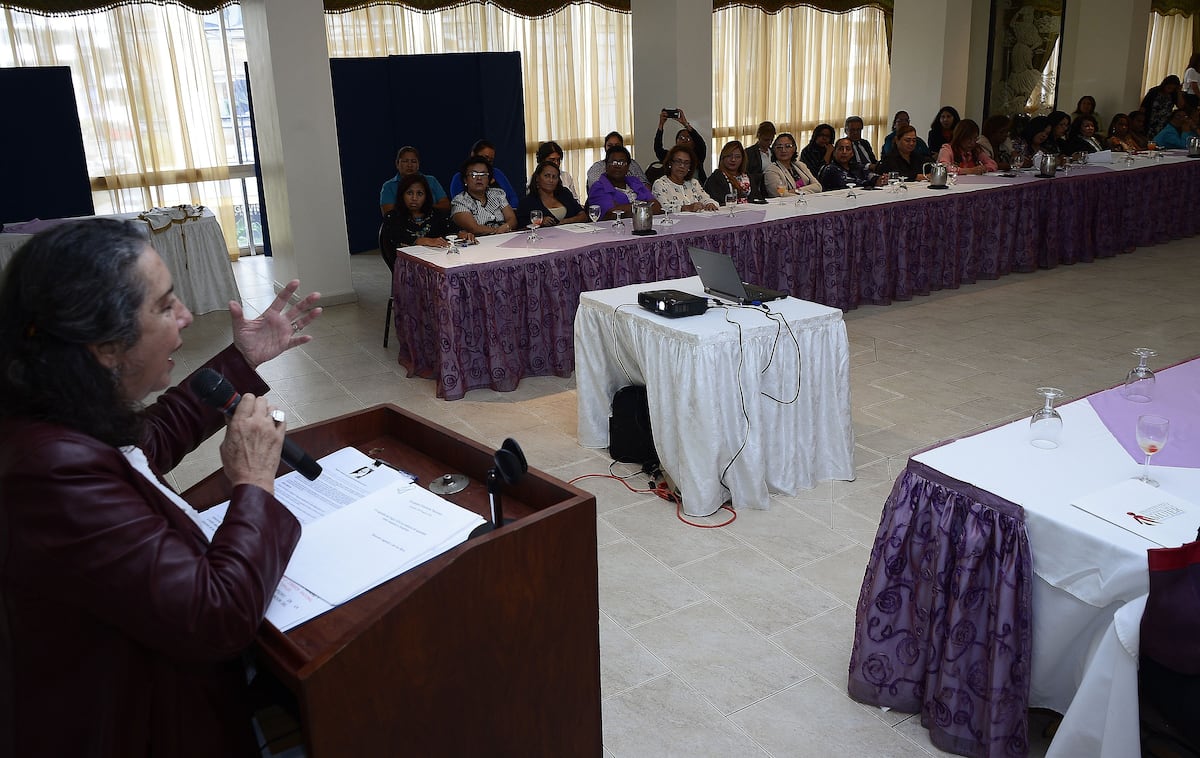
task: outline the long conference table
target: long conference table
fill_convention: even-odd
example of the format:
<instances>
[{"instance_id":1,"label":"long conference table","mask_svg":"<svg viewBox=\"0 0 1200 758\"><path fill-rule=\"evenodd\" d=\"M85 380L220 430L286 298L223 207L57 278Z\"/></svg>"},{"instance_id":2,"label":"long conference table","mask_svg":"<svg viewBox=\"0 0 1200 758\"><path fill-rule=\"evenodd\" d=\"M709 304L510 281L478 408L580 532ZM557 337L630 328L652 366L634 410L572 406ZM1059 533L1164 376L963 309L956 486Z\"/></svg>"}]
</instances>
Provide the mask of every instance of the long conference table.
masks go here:
<instances>
[{"instance_id":1,"label":"long conference table","mask_svg":"<svg viewBox=\"0 0 1200 758\"><path fill-rule=\"evenodd\" d=\"M744 280L788 292L798 298L849 311L862 303L881 305L1008 274L1090 261L1200 232L1193 198L1200 196L1200 162L1177 155L1077 168L1049 180L1025 172L1017 177L962 177L954 188L939 191L915 182L904 192L860 191L851 199L844 190L808 196L803 206L790 199L772 199L766 206L738 205L735 213L676 214L679 224L663 226L655 219L656 235L640 237L612 231L609 225L575 224L541 230L543 241L530 243L523 232L488 237L458 254L416 247L401 248L394 271L395 319L399 361L412 375L434 379L438 397L457 400L474 388L513 391L524 376L570 376L575 368L573 321L581 292L695 275L686 247L694 246L731 254Z\"/></svg>"},{"instance_id":2,"label":"long conference table","mask_svg":"<svg viewBox=\"0 0 1200 758\"><path fill-rule=\"evenodd\" d=\"M851 696L868 703L920 714L935 746L971 757L1026 755L1026 707L1045 707L1068 715L1047 756L1096 757L1138 755L1137 625L1148 586L1146 550L1160 545L1075 506L1140 474L1144 458L1134 437L1139 414L1165 415L1171 423L1167 444L1154 458L1150 475L1160 483L1159 491L1115 495L1118 504L1136 511L1166 494L1198 506L1200 489L1200 359L1158 371L1152 403L1128 402L1115 387L1062 406L1061 447L1048 451L1030 445L1030 420L1026 418L913 455L886 502L860 594L848 684ZM1181 514L1185 542L1194 538L1200 513Z\"/></svg>"},{"instance_id":3,"label":"long conference table","mask_svg":"<svg viewBox=\"0 0 1200 758\"><path fill-rule=\"evenodd\" d=\"M241 299L230 262L229 255L221 228L214 214L205 208L191 214L175 213L176 218L169 218L166 212L153 214L154 222L147 221L151 243L162 257L170 272L178 297L195 313L200 314L218 310L228 310L228 301ZM0 272L4 269L14 254L33 234L24 233L0 233ZM140 220L144 214L134 212L110 215L102 217L129 221Z\"/></svg>"}]
</instances>

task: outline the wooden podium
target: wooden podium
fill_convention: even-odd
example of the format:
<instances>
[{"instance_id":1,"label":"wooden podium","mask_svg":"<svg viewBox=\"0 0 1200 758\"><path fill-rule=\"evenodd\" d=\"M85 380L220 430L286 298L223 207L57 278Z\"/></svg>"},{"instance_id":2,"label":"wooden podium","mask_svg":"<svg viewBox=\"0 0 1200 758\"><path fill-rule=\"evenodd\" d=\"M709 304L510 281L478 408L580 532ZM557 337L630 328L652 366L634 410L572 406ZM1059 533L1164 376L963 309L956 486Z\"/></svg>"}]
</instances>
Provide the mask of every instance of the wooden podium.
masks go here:
<instances>
[{"instance_id":1,"label":"wooden podium","mask_svg":"<svg viewBox=\"0 0 1200 758\"><path fill-rule=\"evenodd\" d=\"M519 483L503 487L504 516L518 520L497 531L469 541L285 634L265 621L256 643L260 659L292 692L298 702L310 758L342 756L602 756L595 497L532 468ZM294 431L288 436L316 458L348 445L417 475L422 485L447 472L464 473L472 480L467 490L446 498L486 517L489 509L484 481L495 451L392 405L382 405ZM230 485L219 470L186 492L187 500L200 509L229 498Z\"/></svg>"}]
</instances>

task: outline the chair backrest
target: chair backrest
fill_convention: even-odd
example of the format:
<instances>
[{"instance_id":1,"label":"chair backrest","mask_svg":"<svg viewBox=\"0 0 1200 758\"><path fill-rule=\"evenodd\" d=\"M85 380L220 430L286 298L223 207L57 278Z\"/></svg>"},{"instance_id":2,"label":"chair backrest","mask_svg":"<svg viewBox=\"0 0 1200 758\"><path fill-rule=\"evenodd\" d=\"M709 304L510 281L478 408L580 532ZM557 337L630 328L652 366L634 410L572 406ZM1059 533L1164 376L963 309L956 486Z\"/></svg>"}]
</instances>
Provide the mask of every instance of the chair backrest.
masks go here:
<instances>
[{"instance_id":1,"label":"chair backrest","mask_svg":"<svg viewBox=\"0 0 1200 758\"><path fill-rule=\"evenodd\" d=\"M651 187L657 179L666 174L666 169L661 161L655 161L646 168L647 183L648 187Z\"/></svg>"},{"instance_id":2,"label":"chair backrest","mask_svg":"<svg viewBox=\"0 0 1200 758\"><path fill-rule=\"evenodd\" d=\"M380 226L378 233L379 250L382 258L390 271L394 271L395 263L397 256L395 247L386 232L388 224L386 220Z\"/></svg>"}]
</instances>

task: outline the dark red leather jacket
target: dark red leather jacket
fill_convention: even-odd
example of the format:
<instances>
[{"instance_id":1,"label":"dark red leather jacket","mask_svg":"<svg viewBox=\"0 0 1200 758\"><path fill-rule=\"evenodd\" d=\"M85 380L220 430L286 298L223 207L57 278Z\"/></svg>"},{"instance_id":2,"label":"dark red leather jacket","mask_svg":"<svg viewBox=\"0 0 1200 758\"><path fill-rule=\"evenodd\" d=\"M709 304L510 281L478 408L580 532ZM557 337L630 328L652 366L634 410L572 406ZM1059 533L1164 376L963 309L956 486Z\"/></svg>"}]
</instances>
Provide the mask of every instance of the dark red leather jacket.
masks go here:
<instances>
[{"instance_id":1,"label":"dark red leather jacket","mask_svg":"<svg viewBox=\"0 0 1200 758\"><path fill-rule=\"evenodd\" d=\"M210 544L192 520L133 468L119 450L73 430L33 420L0 419L0 756L257 756L245 701L245 675L239 653L249 647L301 532L295 518L267 492L247 484L235 489L228 516ZM155 472L166 472L223 425L223 418L184 389L186 381L150 405L143 448ZM231 347L208 363L243 390L261 394L268 388Z\"/></svg>"}]
</instances>

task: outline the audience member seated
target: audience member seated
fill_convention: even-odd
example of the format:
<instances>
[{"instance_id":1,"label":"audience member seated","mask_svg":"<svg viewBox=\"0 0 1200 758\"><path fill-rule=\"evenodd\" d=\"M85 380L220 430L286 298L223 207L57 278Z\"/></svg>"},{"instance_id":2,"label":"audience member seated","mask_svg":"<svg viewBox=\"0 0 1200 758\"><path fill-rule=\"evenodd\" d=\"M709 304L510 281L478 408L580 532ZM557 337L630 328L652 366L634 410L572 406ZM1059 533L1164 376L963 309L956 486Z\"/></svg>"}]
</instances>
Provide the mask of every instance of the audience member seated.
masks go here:
<instances>
[{"instance_id":1,"label":"audience member seated","mask_svg":"<svg viewBox=\"0 0 1200 758\"><path fill-rule=\"evenodd\" d=\"M848 138L841 138L835 142L832 161L824 167L820 176L821 187L826 191L845 189L852 186L860 186L865 187L886 184L886 176L881 176L856 163L852 140Z\"/></svg>"},{"instance_id":2,"label":"audience member seated","mask_svg":"<svg viewBox=\"0 0 1200 758\"><path fill-rule=\"evenodd\" d=\"M920 141L916 128L909 124L898 127L896 136L893 143L894 148L885 154L880 165L880 170L885 173L898 172L905 181L911 181L924 180L923 166L930 156L917 153L917 146Z\"/></svg>"},{"instance_id":3,"label":"audience member seated","mask_svg":"<svg viewBox=\"0 0 1200 758\"><path fill-rule=\"evenodd\" d=\"M1139 149L1136 142L1130 133L1130 119L1125 113L1118 113L1112 118L1107 134L1107 145L1109 149L1116 151L1135 152Z\"/></svg>"},{"instance_id":4,"label":"audience member seated","mask_svg":"<svg viewBox=\"0 0 1200 758\"><path fill-rule=\"evenodd\" d=\"M1032 165L1032 157L1040 152L1046 152L1045 147L1050 141L1052 126L1049 118L1044 115L1032 118L1021 135L1026 147L1024 153L1021 157L1021 166L1027 167Z\"/></svg>"},{"instance_id":5,"label":"audience member seated","mask_svg":"<svg viewBox=\"0 0 1200 758\"><path fill-rule=\"evenodd\" d=\"M577 223L586 220L587 216L586 212L571 193L561 183L561 174L557 164L549 159L538 163L531 178L527 194L516 210L517 224L522 227L530 225L530 211L542 211L542 226L553 226L563 223Z\"/></svg>"},{"instance_id":6,"label":"audience member seated","mask_svg":"<svg viewBox=\"0 0 1200 758\"><path fill-rule=\"evenodd\" d=\"M1068 135L1066 150L1067 154L1072 155L1079 153L1092 153L1107 149L1096 136L1100 126L1093 115L1085 114L1077 117L1072 123Z\"/></svg>"},{"instance_id":7,"label":"audience member seated","mask_svg":"<svg viewBox=\"0 0 1200 758\"><path fill-rule=\"evenodd\" d=\"M515 214L507 199L505 191L491 185L494 169L485 156L472 156L464 164L459 175L466 177L466 189L452 198L451 219L459 229L477 236L493 235L515 230L517 226Z\"/></svg>"},{"instance_id":8,"label":"audience member seated","mask_svg":"<svg viewBox=\"0 0 1200 758\"><path fill-rule=\"evenodd\" d=\"M751 189L751 179L744 169L746 152L741 142L735 140L727 143L722 147L717 167L704 184L704 189L710 197L721 205L725 205L727 195L732 194L736 195L738 204L747 202Z\"/></svg>"},{"instance_id":9,"label":"audience member seated","mask_svg":"<svg viewBox=\"0 0 1200 758\"><path fill-rule=\"evenodd\" d=\"M1147 131L1147 120L1146 113L1140 109L1130 113L1128 117L1129 121L1129 137L1137 146L1137 150L1144 150L1148 149L1149 143L1149 135Z\"/></svg>"},{"instance_id":10,"label":"audience member seated","mask_svg":"<svg viewBox=\"0 0 1200 758\"><path fill-rule=\"evenodd\" d=\"M1159 149L1186 149L1190 138L1197 136L1194 126L1186 111L1182 109L1177 109L1172 113L1169 121L1154 137L1153 142Z\"/></svg>"},{"instance_id":11,"label":"audience member seated","mask_svg":"<svg viewBox=\"0 0 1200 758\"><path fill-rule=\"evenodd\" d=\"M1047 153L1068 154L1067 147L1068 133L1071 122L1070 115L1061 110L1057 110L1048 115L1052 128L1050 139L1044 144L1043 151Z\"/></svg>"},{"instance_id":12,"label":"audience member seated","mask_svg":"<svg viewBox=\"0 0 1200 758\"><path fill-rule=\"evenodd\" d=\"M705 191L699 181L695 178L696 158L690 147L677 144L666 153L664 164L667 169L667 173L655 181L652 189L655 197L665 212L698 212L706 210L716 210L719 206Z\"/></svg>"},{"instance_id":13,"label":"audience member seated","mask_svg":"<svg viewBox=\"0 0 1200 758\"><path fill-rule=\"evenodd\" d=\"M777 129L771 121L764 121L759 124L756 134L756 142L746 152L746 157L744 169L749 176L752 183L752 189L763 192L762 180L765 169L771 162L771 146L776 137Z\"/></svg>"},{"instance_id":14,"label":"audience member seated","mask_svg":"<svg viewBox=\"0 0 1200 758\"><path fill-rule=\"evenodd\" d=\"M870 142L862 137L864 125L863 119L859 116L850 116L845 121L845 136L851 140L854 148L856 162L872 171L877 171L878 160Z\"/></svg>"},{"instance_id":15,"label":"audience member seated","mask_svg":"<svg viewBox=\"0 0 1200 758\"><path fill-rule=\"evenodd\" d=\"M398 195L398 185L405 176L419 173L420 167L420 158L417 149L411 146L403 146L397 153L395 163L397 170L396 176L383 183L380 194L380 205L381 213L385 216L396 206ZM427 183L428 189L432 196L433 207L443 211L448 211L450 206L450 200L445 190L437 179L430 175L424 175Z\"/></svg>"},{"instance_id":16,"label":"audience member seated","mask_svg":"<svg viewBox=\"0 0 1200 758\"><path fill-rule=\"evenodd\" d=\"M797 145L796 141L791 133L784 132L778 135L772 148L773 160L766 168L764 174L764 187L766 197L777 197L791 194L814 193L822 191L822 185L802 160L798 160L796 155Z\"/></svg>"},{"instance_id":17,"label":"audience member seated","mask_svg":"<svg viewBox=\"0 0 1200 758\"><path fill-rule=\"evenodd\" d=\"M697 161L695 168L697 178L702 183L707 179L707 173L703 166L707 153L707 146L705 141L688 121L683 109L677 109L678 115L675 119L685 127L676 133L675 144L682 145L691 149L695 156ZM667 109L662 109L654 140L653 148L657 159L666 165L667 150L663 144L664 125L669 117Z\"/></svg>"},{"instance_id":18,"label":"audience member seated","mask_svg":"<svg viewBox=\"0 0 1200 758\"><path fill-rule=\"evenodd\" d=\"M951 106L943 106L933 120L928 135L927 144L932 154L941 149L941 146L952 139L953 131L961 119L957 110Z\"/></svg>"},{"instance_id":19,"label":"audience member seated","mask_svg":"<svg viewBox=\"0 0 1200 758\"><path fill-rule=\"evenodd\" d=\"M1079 98L1075 111L1071 114L1073 120L1084 115L1089 115L1096 119L1097 126L1101 123L1101 117L1096 111L1096 103L1095 98L1089 95L1085 95Z\"/></svg>"},{"instance_id":20,"label":"audience member seated","mask_svg":"<svg viewBox=\"0 0 1200 758\"><path fill-rule=\"evenodd\" d=\"M472 147L470 157L481 156L488 162L491 178L489 186L501 189L504 193L510 206L515 206L519 201L519 197L511 183L500 169L495 167L496 147L490 142L481 138ZM465 190L462 173L458 173L451 179L450 195L455 198Z\"/></svg>"},{"instance_id":21,"label":"audience member seated","mask_svg":"<svg viewBox=\"0 0 1200 758\"><path fill-rule=\"evenodd\" d=\"M587 187L589 192L598 179L607 172L607 155L609 150L614 147L624 147L623 136L618 132L614 131L605 136L604 149L605 158L593 164L586 173ZM647 183L646 172L637 161L632 159L627 150L628 162L627 174L637 179L643 184Z\"/></svg>"},{"instance_id":22,"label":"audience member seated","mask_svg":"<svg viewBox=\"0 0 1200 758\"><path fill-rule=\"evenodd\" d=\"M1141 103L1140 109L1146 114L1145 130L1147 135L1155 135L1165 127L1169 121L1173 111L1184 106L1185 102L1182 95L1180 78L1173 74L1164 78L1160 84L1148 90Z\"/></svg>"},{"instance_id":23,"label":"audience member seated","mask_svg":"<svg viewBox=\"0 0 1200 758\"><path fill-rule=\"evenodd\" d=\"M561 164L564 152L559 144L553 141L548 141L540 144L536 153L536 163L547 161L553 163L559 170L559 177L561 185L571 193L578 203L579 194L576 189L573 177L570 173L562 169Z\"/></svg>"},{"instance_id":24,"label":"audience member seated","mask_svg":"<svg viewBox=\"0 0 1200 758\"><path fill-rule=\"evenodd\" d=\"M605 171L589 188L588 205L597 204L601 210L601 217L605 219L615 219L615 211L621 211L624 217L631 217L632 203L638 200L652 203L652 211L657 214L662 212L662 207L651 191L641 179L630 174L632 160L628 151L623 145L615 145L606 152Z\"/></svg>"},{"instance_id":25,"label":"audience member seated","mask_svg":"<svg viewBox=\"0 0 1200 758\"><path fill-rule=\"evenodd\" d=\"M897 111L894 117L892 125L892 132L886 136L882 145L880 154L881 158L896 148L894 142L899 128L910 124L910 117L907 111ZM918 136L916 146L915 152L918 156L923 155L927 156L931 155L929 148L925 141Z\"/></svg>"},{"instance_id":26,"label":"audience member seated","mask_svg":"<svg viewBox=\"0 0 1200 758\"><path fill-rule=\"evenodd\" d=\"M398 191L400 202L385 217L383 228L383 243L391 250L401 247L416 245L430 247L448 247L449 243L444 237L458 233L447 212L434 208L431 192L426 177L419 173L406 176L401 180ZM469 241L473 241L473 234L465 233Z\"/></svg>"},{"instance_id":27,"label":"audience member seated","mask_svg":"<svg viewBox=\"0 0 1200 758\"><path fill-rule=\"evenodd\" d=\"M973 119L963 119L955 128L950 142L941 147L938 154L938 161L948 165L956 165L959 175L981 175L989 171L997 171L997 164L977 143L980 128Z\"/></svg>"},{"instance_id":28,"label":"audience member seated","mask_svg":"<svg viewBox=\"0 0 1200 758\"><path fill-rule=\"evenodd\" d=\"M1005 171L1009 170L1013 165L1012 144L1010 138L1011 120L1006 115L998 114L991 116L985 120L981 128L981 134L977 141L978 146L994 161L999 169Z\"/></svg>"},{"instance_id":29,"label":"audience member seated","mask_svg":"<svg viewBox=\"0 0 1200 758\"><path fill-rule=\"evenodd\" d=\"M822 123L815 127L808 144L800 153L800 159L814 177L818 176L825 165L832 159L833 145L835 138L834 128L829 124Z\"/></svg>"}]
</instances>

